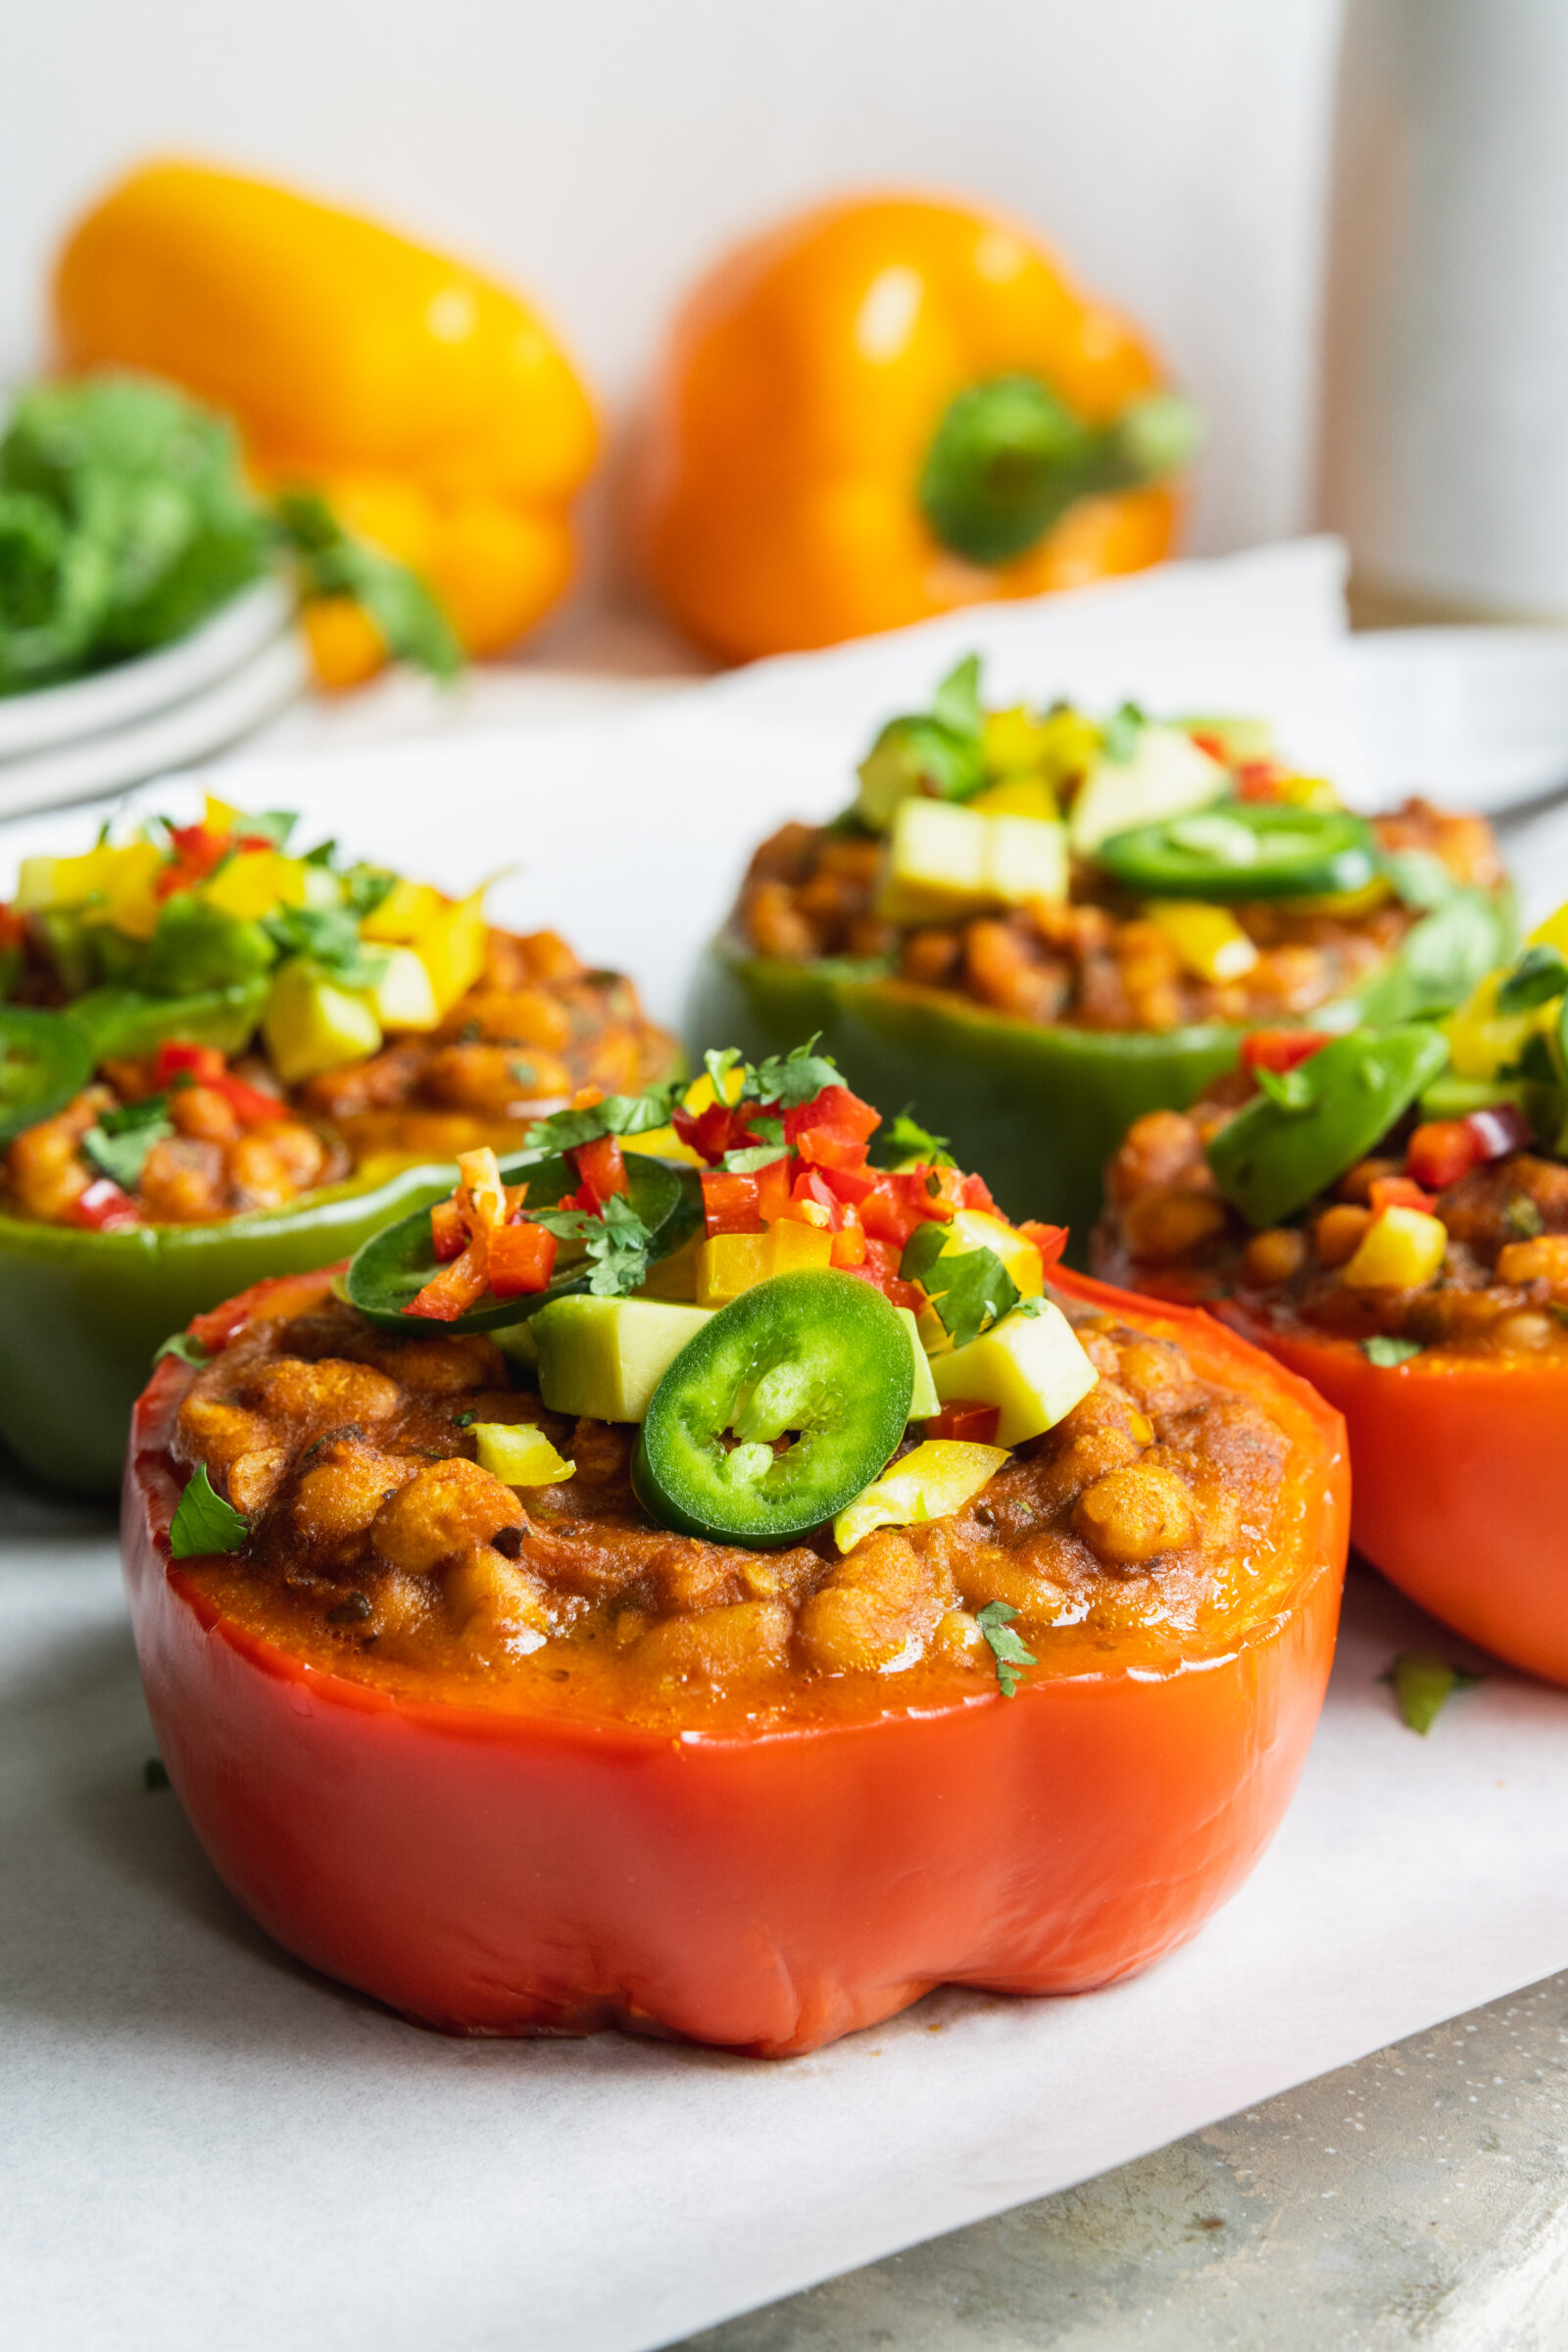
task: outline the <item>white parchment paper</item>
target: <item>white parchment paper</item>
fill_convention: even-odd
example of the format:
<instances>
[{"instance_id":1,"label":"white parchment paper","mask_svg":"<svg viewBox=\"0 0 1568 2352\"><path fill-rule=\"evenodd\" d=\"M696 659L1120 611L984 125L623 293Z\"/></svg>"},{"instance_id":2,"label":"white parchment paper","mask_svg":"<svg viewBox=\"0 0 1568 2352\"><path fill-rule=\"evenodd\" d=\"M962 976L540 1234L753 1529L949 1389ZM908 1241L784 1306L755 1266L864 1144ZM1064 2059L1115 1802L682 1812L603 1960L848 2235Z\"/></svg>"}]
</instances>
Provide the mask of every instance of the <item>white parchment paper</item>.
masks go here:
<instances>
[{"instance_id":1,"label":"white parchment paper","mask_svg":"<svg viewBox=\"0 0 1568 2352\"><path fill-rule=\"evenodd\" d=\"M6 1489L0 1493L0 2286L8 2344L155 2352L639 2352L877 2255L1095 2173L1398 2036L1568 1964L1568 1698L1494 1670L1421 1740L1402 1728L1377 1676L1404 1646L1467 1655L1367 1576L1354 1581L1331 1696L1295 1808L1253 1881L1189 1948L1137 1982L1076 2000L1036 2003L940 1993L886 2027L780 2066L606 2036L579 2043L449 2042L297 1969L245 1922L210 1874L172 1795L142 1789L150 1749L107 1519ZM522 869L496 894L504 917L558 924L585 953L639 972L654 1010L675 1016L692 957L764 825L834 808L869 728L971 644L986 648L996 692L1274 710L1298 757L1350 760L1331 674L1341 627L1336 551L1312 547L1161 574L1054 606L975 614L810 661L776 662L608 720L227 772L224 787L455 886L513 858ZM90 839L96 816L6 828L0 858Z\"/></svg>"}]
</instances>

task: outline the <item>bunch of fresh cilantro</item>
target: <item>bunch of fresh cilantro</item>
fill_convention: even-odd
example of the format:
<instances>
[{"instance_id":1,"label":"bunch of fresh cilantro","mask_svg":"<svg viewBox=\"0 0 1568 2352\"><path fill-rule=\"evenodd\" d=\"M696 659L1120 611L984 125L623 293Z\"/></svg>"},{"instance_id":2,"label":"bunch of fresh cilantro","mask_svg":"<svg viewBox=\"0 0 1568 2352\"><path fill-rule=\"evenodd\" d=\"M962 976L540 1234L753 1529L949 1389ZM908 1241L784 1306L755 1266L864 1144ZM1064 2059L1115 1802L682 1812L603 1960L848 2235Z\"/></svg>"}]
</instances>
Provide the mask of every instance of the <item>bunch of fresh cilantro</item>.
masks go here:
<instances>
[{"instance_id":1,"label":"bunch of fresh cilantro","mask_svg":"<svg viewBox=\"0 0 1568 2352\"><path fill-rule=\"evenodd\" d=\"M270 507L245 481L233 426L170 386L134 375L104 374L31 387L17 400L0 443L0 695L12 695L66 681L156 650L187 635L285 554L293 561L303 597L351 593L367 607L393 654L446 676L462 664L452 630L428 593L406 567L349 538L318 498L295 493Z\"/></svg>"}]
</instances>

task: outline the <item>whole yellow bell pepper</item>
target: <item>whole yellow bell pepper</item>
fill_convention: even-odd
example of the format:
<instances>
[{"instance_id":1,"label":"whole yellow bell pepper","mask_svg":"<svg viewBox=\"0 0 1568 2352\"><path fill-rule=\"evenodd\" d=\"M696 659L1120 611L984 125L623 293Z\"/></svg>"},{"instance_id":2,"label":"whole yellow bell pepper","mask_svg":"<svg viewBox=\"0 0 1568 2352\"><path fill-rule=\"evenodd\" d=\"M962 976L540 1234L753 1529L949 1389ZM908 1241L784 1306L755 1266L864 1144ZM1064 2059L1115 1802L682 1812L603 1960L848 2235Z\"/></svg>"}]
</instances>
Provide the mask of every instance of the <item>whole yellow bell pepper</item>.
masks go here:
<instances>
[{"instance_id":1,"label":"whole yellow bell pepper","mask_svg":"<svg viewBox=\"0 0 1568 2352\"><path fill-rule=\"evenodd\" d=\"M434 591L469 654L495 653L535 622L563 592L573 564L569 503L595 461L598 433L592 403L568 358L535 312L512 291L375 223L274 185L186 162L167 160L137 169L74 224L58 259L52 294L60 358L70 370L130 366L175 381L239 420L251 468L269 486L303 484L319 491L345 526L405 562ZM371 624L346 599L314 608L308 623L322 672L338 684L376 665L380 651Z\"/></svg>"},{"instance_id":2,"label":"whole yellow bell pepper","mask_svg":"<svg viewBox=\"0 0 1568 2352\"><path fill-rule=\"evenodd\" d=\"M1121 317L1079 293L1026 232L997 216L950 204L889 198L840 202L784 223L731 254L693 291L676 321L654 401L637 496L637 525L651 581L682 626L720 655L745 658L815 646L906 623L979 600L1029 595L1144 567L1168 552L1179 509L1170 480L1193 447L1193 411L1165 389L1152 351Z\"/></svg>"}]
</instances>

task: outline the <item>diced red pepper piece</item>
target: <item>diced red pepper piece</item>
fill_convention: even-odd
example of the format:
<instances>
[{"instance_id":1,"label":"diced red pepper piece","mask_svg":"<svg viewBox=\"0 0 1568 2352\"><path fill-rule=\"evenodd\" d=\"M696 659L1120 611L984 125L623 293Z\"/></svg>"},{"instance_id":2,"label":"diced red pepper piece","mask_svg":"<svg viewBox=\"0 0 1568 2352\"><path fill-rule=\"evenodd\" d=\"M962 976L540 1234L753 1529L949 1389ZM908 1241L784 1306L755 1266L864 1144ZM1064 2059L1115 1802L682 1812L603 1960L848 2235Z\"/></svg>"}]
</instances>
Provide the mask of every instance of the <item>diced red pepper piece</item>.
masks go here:
<instances>
[{"instance_id":1,"label":"diced red pepper piece","mask_svg":"<svg viewBox=\"0 0 1568 2352\"><path fill-rule=\"evenodd\" d=\"M896 1245L866 1237L864 1262L845 1269L857 1279L863 1280L883 1293L892 1304L917 1314L925 1301L925 1295L919 1286L904 1279L898 1271L902 1251Z\"/></svg>"},{"instance_id":2,"label":"diced red pepper piece","mask_svg":"<svg viewBox=\"0 0 1568 2352\"><path fill-rule=\"evenodd\" d=\"M882 1180L882 1172L866 1168L850 1168L822 1167L817 1171L828 1188L838 1200L858 1208L877 1189Z\"/></svg>"},{"instance_id":3,"label":"diced red pepper piece","mask_svg":"<svg viewBox=\"0 0 1568 2352\"><path fill-rule=\"evenodd\" d=\"M166 1040L159 1048L154 1067L155 1089L167 1089L177 1077L188 1076L195 1084L212 1085L224 1076L226 1065L223 1054L212 1047Z\"/></svg>"},{"instance_id":4,"label":"diced red pepper piece","mask_svg":"<svg viewBox=\"0 0 1568 2352\"><path fill-rule=\"evenodd\" d=\"M1463 1123L1474 1134L1481 1146L1481 1159L1489 1161L1529 1146L1534 1142L1534 1132L1530 1120L1515 1103L1501 1102L1469 1113Z\"/></svg>"},{"instance_id":5,"label":"diced red pepper piece","mask_svg":"<svg viewBox=\"0 0 1568 2352\"><path fill-rule=\"evenodd\" d=\"M969 1399L951 1399L936 1416L926 1419L922 1426L928 1438L989 1445L994 1443L1000 1422L1000 1406Z\"/></svg>"},{"instance_id":6,"label":"diced red pepper piece","mask_svg":"<svg viewBox=\"0 0 1568 2352\"><path fill-rule=\"evenodd\" d=\"M1297 1067L1331 1042L1328 1034L1305 1029L1267 1028L1252 1032L1243 1039L1240 1049L1241 1066L1251 1073L1262 1067L1276 1074L1283 1074Z\"/></svg>"},{"instance_id":7,"label":"diced red pepper piece","mask_svg":"<svg viewBox=\"0 0 1568 2352\"><path fill-rule=\"evenodd\" d=\"M1368 1189L1370 1204L1375 1216L1392 1207L1403 1207L1430 1214L1435 1206L1433 1196L1408 1177L1402 1175L1372 1180Z\"/></svg>"},{"instance_id":8,"label":"diced red pepper piece","mask_svg":"<svg viewBox=\"0 0 1568 2352\"><path fill-rule=\"evenodd\" d=\"M1019 1222L1017 1230L1033 1243L1040 1254L1043 1272L1047 1272L1060 1260L1069 1236L1069 1229L1064 1226L1050 1225L1030 1218Z\"/></svg>"},{"instance_id":9,"label":"diced red pepper piece","mask_svg":"<svg viewBox=\"0 0 1568 2352\"><path fill-rule=\"evenodd\" d=\"M1254 760L1241 763L1235 770L1237 781L1237 797L1246 804L1270 805L1279 799L1279 780L1281 771L1277 763L1269 760ZM1223 746L1213 749L1213 755L1229 765ZM1208 744L1200 748L1209 749Z\"/></svg>"},{"instance_id":10,"label":"diced red pepper piece","mask_svg":"<svg viewBox=\"0 0 1568 2352\"><path fill-rule=\"evenodd\" d=\"M450 1198L435 1204L431 1210L431 1233L434 1254L439 1262L448 1263L459 1257L467 1244L468 1236L466 1222L456 1199Z\"/></svg>"},{"instance_id":11,"label":"diced red pepper piece","mask_svg":"<svg viewBox=\"0 0 1568 2352\"><path fill-rule=\"evenodd\" d=\"M1405 1163L1408 1176L1433 1194L1456 1183L1483 1159L1483 1145L1466 1118L1425 1122L1415 1129L1407 1147Z\"/></svg>"},{"instance_id":12,"label":"diced red pepper piece","mask_svg":"<svg viewBox=\"0 0 1568 2352\"><path fill-rule=\"evenodd\" d=\"M828 1127L858 1141L868 1141L880 1123L880 1112L841 1085L834 1084L822 1089L814 1098L786 1111L784 1119L785 1141L795 1144L808 1130Z\"/></svg>"},{"instance_id":13,"label":"diced red pepper piece","mask_svg":"<svg viewBox=\"0 0 1568 2352\"><path fill-rule=\"evenodd\" d=\"M875 1187L859 1204L861 1219L867 1234L896 1244L901 1248L922 1221L950 1221L955 1206L940 1179L950 1171L917 1169L883 1173Z\"/></svg>"},{"instance_id":14,"label":"diced red pepper piece","mask_svg":"<svg viewBox=\"0 0 1568 2352\"><path fill-rule=\"evenodd\" d=\"M862 1168L868 1156L869 1144L842 1130L824 1126L804 1129L794 1141L802 1160L834 1170L855 1171Z\"/></svg>"},{"instance_id":15,"label":"diced red pepper piece","mask_svg":"<svg viewBox=\"0 0 1568 2352\"><path fill-rule=\"evenodd\" d=\"M489 1288L499 1298L540 1292L549 1286L555 1266L558 1245L556 1236L542 1226L524 1221L493 1229L488 1236L488 1266Z\"/></svg>"},{"instance_id":16,"label":"diced red pepper piece","mask_svg":"<svg viewBox=\"0 0 1568 2352\"><path fill-rule=\"evenodd\" d=\"M707 1235L757 1233L762 1230L763 1222L760 1201L760 1187L757 1175L719 1170L706 1170L701 1177Z\"/></svg>"},{"instance_id":17,"label":"diced red pepper piece","mask_svg":"<svg viewBox=\"0 0 1568 2352\"><path fill-rule=\"evenodd\" d=\"M233 847L232 835L213 832L200 823L185 827L172 827L169 832L175 858L155 880L154 891L156 898L164 899L181 890L193 887L210 876Z\"/></svg>"},{"instance_id":18,"label":"diced red pepper piece","mask_svg":"<svg viewBox=\"0 0 1568 2352\"><path fill-rule=\"evenodd\" d=\"M768 1163L752 1178L757 1188L758 1212L764 1226L777 1220L787 1208L797 1166L793 1157L785 1156Z\"/></svg>"},{"instance_id":19,"label":"diced red pepper piece","mask_svg":"<svg viewBox=\"0 0 1568 2352\"><path fill-rule=\"evenodd\" d=\"M813 1168L804 1168L797 1176L783 1214L833 1232L841 1231L846 1213L845 1208L820 1173Z\"/></svg>"},{"instance_id":20,"label":"diced red pepper piece","mask_svg":"<svg viewBox=\"0 0 1568 2352\"><path fill-rule=\"evenodd\" d=\"M833 1236L830 1263L836 1268L852 1270L865 1263L867 1254L866 1237L853 1206L845 1205L841 1211L844 1222Z\"/></svg>"},{"instance_id":21,"label":"diced red pepper piece","mask_svg":"<svg viewBox=\"0 0 1568 2352\"><path fill-rule=\"evenodd\" d=\"M287 1116L287 1106L281 1099L231 1075L222 1074L206 1082L228 1102L243 1125L254 1125Z\"/></svg>"},{"instance_id":22,"label":"diced red pepper piece","mask_svg":"<svg viewBox=\"0 0 1568 2352\"><path fill-rule=\"evenodd\" d=\"M998 1214L995 1200L984 1178L977 1174L963 1176L960 1189L960 1204L964 1209L981 1211L990 1214Z\"/></svg>"},{"instance_id":23,"label":"diced red pepper piece","mask_svg":"<svg viewBox=\"0 0 1568 2352\"><path fill-rule=\"evenodd\" d=\"M139 1214L129 1196L110 1178L99 1178L89 1185L72 1205L71 1214L74 1222L92 1231L107 1232L134 1226L140 1222Z\"/></svg>"},{"instance_id":24,"label":"diced red pepper piece","mask_svg":"<svg viewBox=\"0 0 1568 2352\"><path fill-rule=\"evenodd\" d=\"M618 1138L606 1136L578 1148L569 1154L581 1182L582 1189L591 1195L593 1206L599 1209L609 1198L627 1193L627 1177Z\"/></svg>"},{"instance_id":25,"label":"diced red pepper piece","mask_svg":"<svg viewBox=\"0 0 1568 2352\"><path fill-rule=\"evenodd\" d=\"M487 1288L486 1254L483 1237L469 1241L459 1257L442 1268L402 1311L405 1315L440 1321L452 1321L475 1304Z\"/></svg>"}]
</instances>

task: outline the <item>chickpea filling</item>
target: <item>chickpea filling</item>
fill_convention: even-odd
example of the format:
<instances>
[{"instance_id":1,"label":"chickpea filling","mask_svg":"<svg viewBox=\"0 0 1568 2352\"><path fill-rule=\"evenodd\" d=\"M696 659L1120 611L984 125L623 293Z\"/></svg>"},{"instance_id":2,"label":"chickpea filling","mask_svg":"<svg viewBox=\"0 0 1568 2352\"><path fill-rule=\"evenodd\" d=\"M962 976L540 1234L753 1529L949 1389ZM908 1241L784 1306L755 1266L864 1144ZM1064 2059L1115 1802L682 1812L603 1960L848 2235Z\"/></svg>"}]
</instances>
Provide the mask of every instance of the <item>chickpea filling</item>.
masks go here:
<instances>
[{"instance_id":1,"label":"chickpea filling","mask_svg":"<svg viewBox=\"0 0 1568 2352\"><path fill-rule=\"evenodd\" d=\"M445 1160L479 1145L518 1151L532 1122L591 1086L608 1095L637 1091L674 1066L675 1042L644 1018L634 986L619 974L585 968L557 933L522 935L490 929L479 978L432 1031L399 1037L375 1054L283 1088L259 1048L227 1067L217 1054L168 1075L159 1056L110 1060L64 1109L20 1133L6 1152L0 1182L0 1208L48 1223L119 1226L198 1223L278 1206L358 1175L376 1176L424 1159ZM109 1184L90 1143L138 1107L157 1110L156 1136L132 1181ZM115 1196L108 1217L97 1206L106 1190Z\"/></svg>"},{"instance_id":2,"label":"chickpea filling","mask_svg":"<svg viewBox=\"0 0 1568 2352\"><path fill-rule=\"evenodd\" d=\"M1419 916L1381 886L1343 903L1277 900L1236 904L1230 910L1256 956L1239 977L1205 977L1185 958L1178 937L1097 867L1075 860L1066 900L1044 899L960 923L900 925L879 918L873 906L884 852L880 841L857 830L789 823L758 849L743 887L734 925L754 953L794 963L840 957L865 962L905 986L943 992L1033 1024L1161 1032L1200 1022L1262 1025L1299 1017L1361 984L1394 954ZM1435 856L1455 882L1494 891L1503 876L1491 829L1477 816L1446 813L1415 798L1372 824L1383 852Z\"/></svg>"},{"instance_id":3,"label":"chickpea filling","mask_svg":"<svg viewBox=\"0 0 1568 2352\"><path fill-rule=\"evenodd\" d=\"M1095 1269L1107 1280L1187 1303L1230 1298L1279 1329L1303 1328L1359 1342L1387 1340L1470 1353L1556 1353L1568 1348L1568 1166L1527 1148L1504 1152L1427 1193L1416 1214L1440 1221L1441 1260L1424 1281L1401 1284L1375 1281L1376 1257L1362 1249L1386 1200L1412 1189L1411 1168L1426 1170L1423 1140L1441 1133L1413 1112L1329 1190L1289 1222L1254 1232L1219 1193L1204 1148L1253 1091L1250 1080L1239 1074L1220 1081L1191 1112L1155 1111L1136 1120L1107 1170L1107 1203L1095 1239Z\"/></svg>"},{"instance_id":4,"label":"chickpea filling","mask_svg":"<svg viewBox=\"0 0 1568 2352\"><path fill-rule=\"evenodd\" d=\"M651 1521L631 1491L635 1427L550 1414L487 1334L404 1337L370 1324L322 1291L320 1306L249 1325L192 1378L174 1422L172 1454L183 1471L204 1463L214 1490L250 1521L244 1549L178 1568L230 1618L332 1672L418 1695L438 1686L466 1703L668 1720L697 1709L756 1722L993 1692L997 1670L976 1612L1005 1602L1042 1675L1164 1662L1236 1637L1292 1580L1280 1499L1289 1441L1260 1404L1202 1380L1180 1346L1059 1298L1101 1378L1053 1430L1018 1448L959 1514L907 1527L880 1527L840 1557L829 1528L785 1549L757 1551L674 1534ZM512 1489L479 1465L470 1429L494 1423L535 1423L573 1469L559 1485Z\"/></svg>"}]
</instances>

